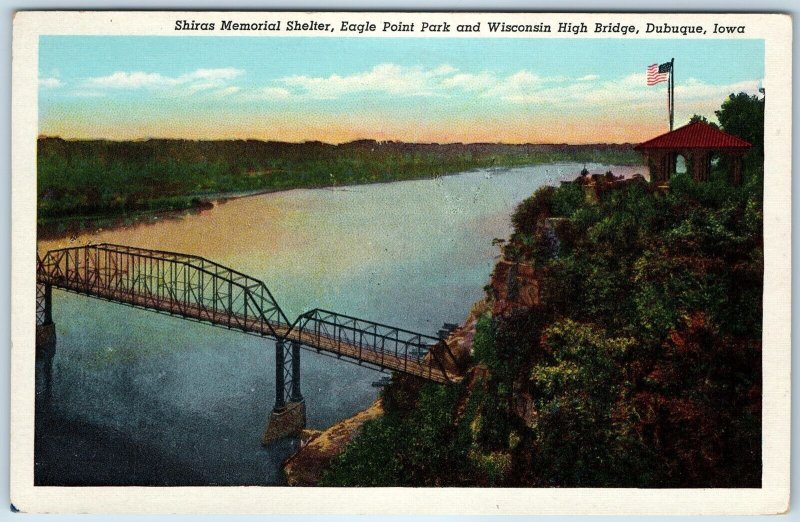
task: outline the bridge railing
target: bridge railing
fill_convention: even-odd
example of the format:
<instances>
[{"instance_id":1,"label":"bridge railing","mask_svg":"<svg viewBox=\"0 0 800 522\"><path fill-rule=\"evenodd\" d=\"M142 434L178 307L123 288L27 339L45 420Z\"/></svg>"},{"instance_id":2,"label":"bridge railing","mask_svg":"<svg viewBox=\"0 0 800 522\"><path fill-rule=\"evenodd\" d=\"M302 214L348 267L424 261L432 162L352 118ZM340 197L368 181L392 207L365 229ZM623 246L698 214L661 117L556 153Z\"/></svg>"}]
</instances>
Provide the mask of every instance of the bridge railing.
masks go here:
<instances>
[{"instance_id":1,"label":"bridge railing","mask_svg":"<svg viewBox=\"0 0 800 522\"><path fill-rule=\"evenodd\" d=\"M314 309L299 316L292 328L292 338L309 347L331 351L385 368L393 369L422 376L420 372L426 371L431 374L435 373L447 378L447 372L438 352L434 348L442 342L439 338L322 309Z\"/></svg>"},{"instance_id":2,"label":"bridge railing","mask_svg":"<svg viewBox=\"0 0 800 522\"><path fill-rule=\"evenodd\" d=\"M51 250L37 260L37 321L46 323L50 288L53 287L193 319L281 340L297 341L306 346L382 368L400 371L439 382L451 381L445 361L454 362L449 346L438 338L387 325L317 308L303 314L291 325L264 283L239 272L197 256L104 243Z\"/></svg>"},{"instance_id":3,"label":"bridge railing","mask_svg":"<svg viewBox=\"0 0 800 522\"><path fill-rule=\"evenodd\" d=\"M39 283L37 278L36 293L36 325L39 326L45 324L47 311L46 306L46 294L45 296L46 289L44 285ZM36 264L37 270L37 274L41 273L42 269L42 260L38 255Z\"/></svg>"},{"instance_id":4,"label":"bridge railing","mask_svg":"<svg viewBox=\"0 0 800 522\"><path fill-rule=\"evenodd\" d=\"M110 244L100 244L51 250L37 261L37 282L70 290L124 302L130 304L165 311L248 331L260 330L277 338L289 327L289 322L264 283L239 272L196 256Z\"/></svg>"}]
</instances>

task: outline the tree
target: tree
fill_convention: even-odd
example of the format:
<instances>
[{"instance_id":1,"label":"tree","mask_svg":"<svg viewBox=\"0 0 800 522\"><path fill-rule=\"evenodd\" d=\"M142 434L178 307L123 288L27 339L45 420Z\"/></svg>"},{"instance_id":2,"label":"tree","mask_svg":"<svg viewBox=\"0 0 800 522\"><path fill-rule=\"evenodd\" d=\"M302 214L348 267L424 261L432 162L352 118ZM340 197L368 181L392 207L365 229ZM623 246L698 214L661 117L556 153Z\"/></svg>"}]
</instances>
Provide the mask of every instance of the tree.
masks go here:
<instances>
[{"instance_id":1,"label":"tree","mask_svg":"<svg viewBox=\"0 0 800 522\"><path fill-rule=\"evenodd\" d=\"M716 123L709 121L704 115L693 114L689 121L690 124L700 122L707 124L713 127L718 129L719 127Z\"/></svg>"},{"instance_id":2,"label":"tree","mask_svg":"<svg viewBox=\"0 0 800 522\"><path fill-rule=\"evenodd\" d=\"M637 344L635 339L627 337L610 337L603 328L566 319L554 323L545 330L542 337L544 360L532 368L528 379L535 398L536 422L532 430L535 458L531 463L544 486L584 487L590 485L596 487L631 487L642 484L641 471L635 468L645 465L644 449L637 446L636 438L626 426L629 421L626 415L619 416L619 405L627 385L623 361L628 351Z\"/></svg>"},{"instance_id":3,"label":"tree","mask_svg":"<svg viewBox=\"0 0 800 522\"><path fill-rule=\"evenodd\" d=\"M750 154L752 160L759 163L763 162L764 146L764 114L765 100L755 95L750 95L744 92L736 94L731 94L722 104L721 108L715 112L722 129L728 133L741 138L751 143L752 147Z\"/></svg>"}]
</instances>

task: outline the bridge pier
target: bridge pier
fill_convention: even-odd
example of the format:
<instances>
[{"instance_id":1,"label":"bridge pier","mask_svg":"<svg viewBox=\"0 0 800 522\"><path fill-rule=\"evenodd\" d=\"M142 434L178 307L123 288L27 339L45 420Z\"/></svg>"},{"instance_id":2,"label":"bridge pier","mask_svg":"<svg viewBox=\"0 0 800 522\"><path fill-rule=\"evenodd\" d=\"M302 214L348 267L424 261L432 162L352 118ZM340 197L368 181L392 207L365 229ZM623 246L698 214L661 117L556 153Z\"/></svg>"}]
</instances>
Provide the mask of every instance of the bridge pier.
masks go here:
<instances>
[{"instance_id":1,"label":"bridge pier","mask_svg":"<svg viewBox=\"0 0 800 522\"><path fill-rule=\"evenodd\" d=\"M304 401L301 391L300 380L300 357L301 343L296 341L291 341L292 357L292 362L291 360L292 368L292 381L290 399L291 402L299 403Z\"/></svg>"},{"instance_id":2,"label":"bridge pier","mask_svg":"<svg viewBox=\"0 0 800 522\"><path fill-rule=\"evenodd\" d=\"M55 325L52 319L52 287L48 284L37 285L37 317L35 347L36 352L35 363L35 405L37 410L48 409L52 398L52 365L56 350L56 336Z\"/></svg>"},{"instance_id":3,"label":"bridge pier","mask_svg":"<svg viewBox=\"0 0 800 522\"><path fill-rule=\"evenodd\" d=\"M285 342L282 340L277 340L275 344L275 353L276 375L275 384L276 386L274 412L281 412L286 409L285 392L285 360L286 356L285 347Z\"/></svg>"},{"instance_id":4,"label":"bridge pier","mask_svg":"<svg viewBox=\"0 0 800 522\"><path fill-rule=\"evenodd\" d=\"M279 340L275 342L276 386L275 404L268 420L262 439L262 445L267 445L279 439L289 436L298 434L305 428L306 422L305 403L300 390L300 342L291 342L291 348L287 350L285 341ZM287 399L287 375L290 381L288 402Z\"/></svg>"}]
</instances>

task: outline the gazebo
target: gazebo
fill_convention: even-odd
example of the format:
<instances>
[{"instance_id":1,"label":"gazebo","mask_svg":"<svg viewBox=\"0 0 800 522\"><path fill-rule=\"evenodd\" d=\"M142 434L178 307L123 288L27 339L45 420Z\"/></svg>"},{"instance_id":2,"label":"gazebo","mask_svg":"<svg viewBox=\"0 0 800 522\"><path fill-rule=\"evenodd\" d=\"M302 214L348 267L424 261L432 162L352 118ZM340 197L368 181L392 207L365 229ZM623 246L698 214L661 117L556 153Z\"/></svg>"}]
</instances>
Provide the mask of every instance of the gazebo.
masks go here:
<instances>
[{"instance_id":1,"label":"gazebo","mask_svg":"<svg viewBox=\"0 0 800 522\"><path fill-rule=\"evenodd\" d=\"M706 123L697 121L634 146L635 149L643 154L650 170L651 183L658 185L665 184L676 171L676 159L682 155L687 165L687 170L696 181L705 181L709 178L712 154L717 153L723 154L728 158L729 178L732 184L737 185L741 183L743 158L752 145L748 142L719 130Z\"/></svg>"}]
</instances>

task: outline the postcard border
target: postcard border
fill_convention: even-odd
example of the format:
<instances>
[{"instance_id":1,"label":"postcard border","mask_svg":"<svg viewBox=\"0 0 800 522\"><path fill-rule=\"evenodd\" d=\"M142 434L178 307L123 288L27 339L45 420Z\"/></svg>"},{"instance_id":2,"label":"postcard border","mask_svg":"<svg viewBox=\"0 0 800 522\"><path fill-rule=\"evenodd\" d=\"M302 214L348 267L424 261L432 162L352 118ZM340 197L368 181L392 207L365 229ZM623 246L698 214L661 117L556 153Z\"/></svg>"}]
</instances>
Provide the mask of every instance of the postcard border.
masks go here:
<instances>
[{"instance_id":1,"label":"postcard border","mask_svg":"<svg viewBox=\"0 0 800 522\"><path fill-rule=\"evenodd\" d=\"M788 507L789 491L791 312L791 180L791 169L791 19L785 15L715 14L714 18L745 19L750 26L759 28L765 43L765 83L769 89L769 100L766 105L764 215L765 268L764 279L764 424L771 427L764 434L764 487L760 489L712 490L565 489L456 489L428 490L401 488L369 489L214 487L192 488L58 488L33 486L33 325L29 318L35 314L35 244L30 239L35 227L35 172L36 142L30 138L38 134L37 91L38 35L76 29L96 34L123 29L113 24L108 14L127 18L125 34L153 34L153 17L173 19L177 12L21 12L15 17L13 34L12 111L11 392L11 500L19 510L34 512L76 512L97 511L109 513L271 513L490 514L556 513L715 514L780 513ZM346 12L349 18L386 15L393 13ZM676 22L701 14L663 14ZM447 16L475 18L476 13L460 13ZM340 13L324 12L320 16L333 17ZM614 13L615 17L640 16ZM588 20L597 14L581 14Z\"/></svg>"}]
</instances>

